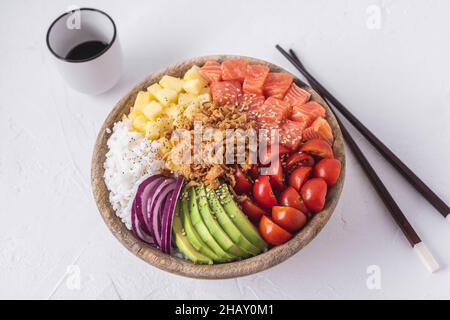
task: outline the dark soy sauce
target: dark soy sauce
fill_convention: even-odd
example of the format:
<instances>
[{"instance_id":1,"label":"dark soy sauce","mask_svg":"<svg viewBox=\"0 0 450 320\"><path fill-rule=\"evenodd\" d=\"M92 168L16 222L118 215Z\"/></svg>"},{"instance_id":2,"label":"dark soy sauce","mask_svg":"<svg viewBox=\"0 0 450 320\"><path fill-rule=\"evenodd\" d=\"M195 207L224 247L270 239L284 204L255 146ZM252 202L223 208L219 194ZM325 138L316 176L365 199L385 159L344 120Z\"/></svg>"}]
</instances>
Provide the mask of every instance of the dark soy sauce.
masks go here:
<instances>
[{"instance_id":1,"label":"dark soy sauce","mask_svg":"<svg viewBox=\"0 0 450 320\"><path fill-rule=\"evenodd\" d=\"M108 44L104 43L100 41L88 41L80 44L71 49L66 56L67 61L68 60L76 61L85 60L91 58L99 54L103 51L105 50L108 45Z\"/></svg>"}]
</instances>

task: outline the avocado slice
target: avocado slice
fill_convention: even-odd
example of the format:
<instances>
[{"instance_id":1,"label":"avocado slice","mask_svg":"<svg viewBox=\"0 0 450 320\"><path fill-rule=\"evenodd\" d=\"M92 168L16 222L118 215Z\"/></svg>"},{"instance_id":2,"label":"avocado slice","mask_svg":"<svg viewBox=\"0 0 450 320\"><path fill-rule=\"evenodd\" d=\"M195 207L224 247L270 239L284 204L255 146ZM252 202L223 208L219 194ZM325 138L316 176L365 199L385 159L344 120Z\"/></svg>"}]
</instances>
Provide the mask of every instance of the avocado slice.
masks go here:
<instances>
[{"instance_id":1,"label":"avocado slice","mask_svg":"<svg viewBox=\"0 0 450 320\"><path fill-rule=\"evenodd\" d=\"M213 213L217 218L218 222L223 229L232 240L243 251L251 255L256 255L262 251L254 245L248 240L245 237L241 232L235 225L231 219L227 214L221 204L216 194L213 189L206 188L206 192L208 203Z\"/></svg>"},{"instance_id":2,"label":"avocado slice","mask_svg":"<svg viewBox=\"0 0 450 320\"><path fill-rule=\"evenodd\" d=\"M179 206L177 205L173 220L173 225L172 229L177 247L186 257L195 263L202 264L212 264L213 260L199 252L193 247L188 238L184 235L184 231L182 226L181 219L179 213Z\"/></svg>"},{"instance_id":3,"label":"avocado slice","mask_svg":"<svg viewBox=\"0 0 450 320\"><path fill-rule=\"evenodd\" d=\"M189 197L188 192L185 187L181 194L180 200L180 208L179 212L181 221L187 237L194 248L201 253L214 261L220 261L224 260L218 257L207 245L200 237L192 224L189 212Z\"/></svg>"},{"instance_id":4,"label":"avocado slice","mask_svg":"<svg viewBox=\"0 0 450 320\"><path fill-rule=\"evenodd\" d=\"M249 255L241 250L230 238L217 221L217 217L213 215L210 209L207 198L204 184L199 184L194 187L197 196L197 200L200 213L201 216L210 233L226 252L234 256L239 257L245 257Z\"/></svg>"},{"instance_id":5,"label":"avocado slice","mask_svg":"<svg viewBox=\"0 0 450 320\"><path fill-rule=\"evenodd\" d=\"M250 222L246 215L243 213L234 200L226 184L221 184L216 191L220 202L225 211L237 227L248 240L255 246L261 250L267 249L267 243L262 239L254 225Z\"/></svg>"},{"instance_id":6,"label":"avocado slice","mask_svg":"<svg viewBox=\"0 0 450 320\"><path fill-rule=\"evenodd\" d=\"M221 259L220 262L230 261L235 259L236 257L230 254L225 251L221 247L210 233L203 220L200 214L197 202L197 196L194 188L190 188L189 191L189 201L188 199L190 216L192 224L200 237L219 258Z\"/></svg>"}]
</instances>

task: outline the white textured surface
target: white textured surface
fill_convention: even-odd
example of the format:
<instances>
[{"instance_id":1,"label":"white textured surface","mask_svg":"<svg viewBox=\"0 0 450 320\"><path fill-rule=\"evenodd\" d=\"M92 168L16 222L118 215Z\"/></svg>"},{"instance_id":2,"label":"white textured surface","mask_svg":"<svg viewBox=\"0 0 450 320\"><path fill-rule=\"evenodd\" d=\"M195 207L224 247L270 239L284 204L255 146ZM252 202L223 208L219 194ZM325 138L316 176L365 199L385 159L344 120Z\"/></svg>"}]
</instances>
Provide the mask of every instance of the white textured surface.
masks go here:
<instances>
[{"instance_id":1,"label":"white textured surface","mask_svg":"<svg viewBox=\"0 0 450 320\"><path fill-rule=\"evenodd\" d=\"M320 298L450 298L450 250L450 233L444 219L409 186L359 135L354 135L406 214L444 269L432 275L424 268L368 182L352 155L348 154L347 179L341 200L330 222L313 242L285 263L253 276L221 281L207 281L188 279L165 273L146 264L124 249L106 228L98 213L91 195L89 171L92 148L100 125L116 101L136 82L167 64L199 55L227 53L255 56L294 70L273 47L276 43L296 49L312 72L441 196L450 203L450 176L450 81L448 76L450 49L448 40L450 2L444 0L438 1L266 1L140 1L133 4L108 1L22 1L0 2L0 137L0 298L114 298L210 298L214 299L235 298L299 299ZM117 23L125 58L125 74L117 86L108 93L95 97L82 95L66 87L55 70L44 42L46 29L51 21L71 4L87 5L109 12ZM381 9L381 29L369 29L366 25L371 4ZM76 278L79 270L81 282L78 289Z\"/></svg>"},{"instance_id":2,"label":"white textured surface","mask_svg":"<svg viewBox=\"0 0 450 320\"><path fill-rule=\"evenodd\" d=\"M440 266L439 265L428 248L425 244L424 242L420 242L414 245L414 249L427 269L432 273L433 273L439 270Z\"/></svg>"}]
</instances>

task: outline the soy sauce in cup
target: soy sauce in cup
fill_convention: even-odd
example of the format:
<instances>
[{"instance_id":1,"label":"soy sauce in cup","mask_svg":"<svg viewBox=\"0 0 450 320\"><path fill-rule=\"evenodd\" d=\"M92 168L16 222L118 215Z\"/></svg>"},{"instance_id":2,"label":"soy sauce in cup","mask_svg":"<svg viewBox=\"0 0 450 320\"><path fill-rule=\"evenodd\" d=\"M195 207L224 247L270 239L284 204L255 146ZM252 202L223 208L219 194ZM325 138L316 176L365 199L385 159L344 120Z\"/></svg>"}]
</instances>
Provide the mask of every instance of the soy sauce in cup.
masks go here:
<instances>
[{"instance_id":1,"label":"soy sauce in cup","mask_svg":"<svg viewBox=\"0 0 450 320\"><path fill-rule=\"evenodd\" d=\"M89 94L99 94L112 88L119 80L122 69L122 54L115 23L110 16L101 10L90 8L81 8L64 13L54 20L48 30L46 40L48 48L63 79L72 87L81 92Z\"/></svg>"},{"instance_id":2,"label":"soy sauce in cup","mask_svg":"<svg viewBox=\"0 0 450 320\"><path fill-rule=\"evenodd\" d=\"M100 54L107 48L108 44L103 42L93 40L95 41L90 41L84 42L76 46L70 50L67 54L65 58L68 60L76 61L88 59L96 56Z\"/></svg>"}]
</instances>

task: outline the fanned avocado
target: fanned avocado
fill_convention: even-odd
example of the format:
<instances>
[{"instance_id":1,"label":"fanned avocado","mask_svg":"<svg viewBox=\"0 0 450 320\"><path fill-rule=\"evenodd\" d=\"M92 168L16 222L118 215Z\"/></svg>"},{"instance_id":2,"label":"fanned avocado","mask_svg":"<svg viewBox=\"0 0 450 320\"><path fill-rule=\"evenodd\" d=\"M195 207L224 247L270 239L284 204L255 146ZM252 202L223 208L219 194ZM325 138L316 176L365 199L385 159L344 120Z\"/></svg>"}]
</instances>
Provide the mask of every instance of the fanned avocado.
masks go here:
<instances>
[{"instance_id":1,"label":"fanned avocado","mask_svg":"<svg viewBox=\"0 0 450 320\"><path fill-rule=\"evenodd\" d=\"M264 250L267 246L266 242L262 239L254 225L248 220L247 216L243 213L234 200L228 189L227 185L223 184L222 183L216 191L220 202L225 211L234 223L236 227L240 230L245 237L247 239L255 246L261 250Z\"/></svg>"},{"instance_id":2,"label":"fanned avocado","mask_svg":"<svg viewBox=\"0 0 450 320\"><path fill-rule=\"evenodd\" d=\"M197 202L197 197L194 188L189 188L189 208L190 216L192 224L200 237L209 247L221 260L221 262L234 260L236 257L230 254L225 251L221 247L210 233L203 220L200 214Z\"/></svg>"},{"instance_id":3,"label":"fanned avocado","mask_svg":"<svg viewBox=\"0 0 450 320\"><path fill-rule=\"evenodd\" d=\"M211 209L218 221L220 225L234 243L238 245L240 249L251 255L256 255L262 251L254 245L248 240L245 237L241 232L235 225L231 219L227 214L221 204L216 194L212 189L206 188L206 193L209 205Z\"/></svg>"},{"instance_id":4,"label":"fanned avocado","mask_svg":"<svg viewBox=\"0 0 450 320\"><path fill-rule=\"evenodd\" d=\"M202 264L211 264L214 262L210 258L197 251L192 245L189 240L184 234L184 232L179 214L180 210L178 205L177 205L173 220L173 225L172 230L175 238L175 242L180 251L188 258L195 263Z\"/></svg>"},{"instance_id":5,"label":"fanned avocado","mask_svg":"<svg viewBox=\"0 0 450 320\"><path fill-rule=\"evenodd\" d=\"M194 248L201 253L206 256L213 260L219 262L224 260L214 253L200 237L192 224L189 211L189 202L188 198L189 198L188 192L185 187L181 194L180 201L179 199L180 205L180 209L179 211L182 224L187 237Z\"/></svg>"},{"instance_id":6,"label":"fanned avocado","mask_svg":"<svg viewBox=\"0 0 450 320\"><path fill-rule=\"evenodd\" d=\"M205 187L203 184L199 184L194 187L197 197L197 201L200 214L204 222L210 233L214 238L226 252L234 256L239 257L245 257L249 255L240 249L230 238L227 234L222 228L218 222L217 219L212 213L209 206L206 194Z\"/></svg>"}]
</instances>

